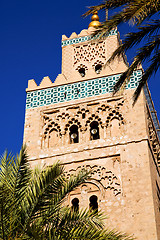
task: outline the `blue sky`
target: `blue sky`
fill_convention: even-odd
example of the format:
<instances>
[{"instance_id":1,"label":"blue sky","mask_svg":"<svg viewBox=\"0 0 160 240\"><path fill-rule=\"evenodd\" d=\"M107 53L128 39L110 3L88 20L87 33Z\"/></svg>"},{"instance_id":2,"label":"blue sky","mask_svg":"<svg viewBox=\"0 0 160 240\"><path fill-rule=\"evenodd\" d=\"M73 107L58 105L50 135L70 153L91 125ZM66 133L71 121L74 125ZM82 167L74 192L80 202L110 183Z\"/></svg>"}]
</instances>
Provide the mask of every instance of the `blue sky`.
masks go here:
<instances>
[{"instance_id":1,"label":"blue sky","mask_svg":"<svg viewBox=\"0 0 160 240\"><path fill-rule=\"evenodd\" d=\"M70 0L66 1L40 0L30 0L26 1L20 0L0 0L0 29L1 33L0 44L0 75L1 79L0 96L1 109L0 126L0 155L7 149L15 153L19 150L22 144L25 112L25 103L26 97L25 88L27 88L27 83L29 79L34 79L38 85L44 76L49 76L53 82L56 77L61 71L61 36L64 34L69 37L73 31L74 32L78 33L83 29L87 28L90 21L90 16L84 19L80 16L86 11L86 6L94 5L100 2L96 0L87 0L76 1ZM149 85L154 103L159 117L160 115L159 93L160 87L160 82L158 78L159 73L149 81ZM124 34L133 28L130 26L123 26L119 29L123 40ZM129 61L133 57L134 53L133 49L127 56ZM100 19L102 22L105 14L100 14Z\"/></svg>"}]
</instances>

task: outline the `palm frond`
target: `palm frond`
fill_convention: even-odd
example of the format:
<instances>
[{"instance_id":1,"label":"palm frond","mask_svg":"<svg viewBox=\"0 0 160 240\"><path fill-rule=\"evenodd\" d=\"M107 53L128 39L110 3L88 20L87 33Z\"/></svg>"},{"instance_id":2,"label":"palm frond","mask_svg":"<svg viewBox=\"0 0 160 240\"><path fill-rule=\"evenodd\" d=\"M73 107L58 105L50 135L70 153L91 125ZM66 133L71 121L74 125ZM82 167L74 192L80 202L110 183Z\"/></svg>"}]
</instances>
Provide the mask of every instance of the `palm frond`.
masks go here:
<instances>
[{"instance_id":1,"label":"palm frond","mask_svg":"<svg viewBox=\"0 0 160 240\"><path fill-rule=\"evenodd\" d=\"M120 89L122 85L127 83L129 80L129 78L133 72L133 71L137 69L138 65L142 63L151 56L152 52L159 48L160 43L160 39L157 35L155 38L151 39L152 40L141 48L139 48L139 50L137 54L134 59L133 63L131 65L121 76L117 83L115 84L114 89L114 93L115 93Z\"/></svg>"},{"instance_id":2,"label":"palm frond","mask_svg":"<svg viewBox=\"0 0 160 240\"><path fill-rule=\"evenodd\" d=\"M24 197L26 193L26 190L29 184L30 184L31 176L32 171L31 171L29 163L28 158L26 151L26 146L23 146L19 154L19 155L16 156L15 163L16 164L15 168L15 170L17 166L17 175L15 185L15 191L14 189L16 196L16 202L18 206L20 202L21 202Z\"/></svg>"},{"instance_id":3,"label":"palm frond","mask_svg":"<svg viewBox=\"0 0 160 240\"><path fill-rule=\"evenodd\" d=\"M60 216L61 216L59 220L58 228L60 228L60 229L66 225L66 226L70 226L72 228L73 226L77 226L77 227L81 225L82 227L83 225L95 227L101 229L105 226L104 225L103 220L105 219L102 213L101 212L97 212L86 210L74 211L70 208L63 208L61 211Z\"/></svg>"},{"instance_id":4,"label":"palm frond","mask_svg":"<svg viewBox=\"0 0 160 240\"><path fill-rule=\"evenodd\" d=\"M103 231L103 217L101 213L86 210L78 212L66 207L62 207L66 196L77 187L88 179L91 173L84 170L66 180L63 169L63 166L57 163L50 167L32 170L29 165L25 147L22 147L20 154L15 157L10 154L5 153L1 159L0 170L0 239L7 239L41 240L45 239L54 240L75 239L112 239L116 240L129 239L125 235L112 231Z\"/></svg>"},{"instance_id":5,"label":"palm frond","mask_svg":"<svg viewBox=\"0 0 160 240\"><path fill-rule=\"evenodd\" d=\"M55 222L54 221L50 223L50 225L45 230L46 238L49 234L52 236L51 239L63 239L67 240L74 239L82 239L86 240L91 239L101 239L125 240L129 240L133 239L133 238L115 231L106 230L106 231L103 230L103 226L102 219L105 219L103 218L101 213L97 213L91 212L86 210L78 212L76 210L75 212L68 208L64 208L60 210L58 222L57 225L51 224Z\"/></svg>"},{"instance_id":6,"label":"palm frond","mask_svg":"<svg viewBox=\"0 0 160 240\"><path fill-rule=\"evenodd\" d=\"M65 235L61 235L64 236L64 239L69 240L73 239L73 240L77 239L92 240L127 240L133 240L133 237L128 236L124 234L119 233L119 232L107 230L97 230L97 229L90 226L87 226L87 228L85 225L81 226L72 228L70 232L69 231L69 235L65 238Z\"/></svg>"},{"instance_id":7,"label":"palm frond","mask_svg":"<svg viewBox=\"0 0 160 240\"><path fill-rule=\"evenodd\" d=\"M142 76L142 78L135 92L134 91L133 100L133 105L134 105L138 98L140 94L141 90L146 83L148 79L149 80L152 75L156 73L160 66L160 51L155 55L153 56L151 60L152 62L151 64L146 70Z\"/></svg>"},{"instance_id":8,"label":"palm frond","mask_svg":"<svg viewBox=\"0 0 160 240\"><path fill-rule=\"evenodd\" d=\"M147 21L160 11L160 0L152 1L154 0L135 0L129 1L113 0L107 0L102 4L98 4L100 5L90 7L88 11L83 15L86 16L98 10L110 9L114 9L118 8L119 12L112 15L112 17L108 20L103 22L101 26L93 32L93 36L97 34L100 38L104 36L109 31L124 23L133 23L137 27L137 31L133 32L127 34L122 44L115 50L110 58L106 64L107 64L114 60L116 57L123 56L127 50L132 49L136 45L143 41L145 41L142 46L136 53L136 55L129 69L122 74L119 80L116 84L114 88L114 93L118 91L122 87L124 88L125 84L129 81L129 78L133 72L140 64L146 61L151 62L151 65L146 70L146 74L143 74L142 78L135 92L133 97L134 103L139 95L140 91L144 85L148 78L148 79L156 72L159 65L157 57L157 52L159 52L160 45L159 41L160 19ZM153 65L152 61L155 63L155 69Z\"/></svg>"},{"instance_id":9,"label":"palm frond","mask_svg":"<svg viewBox=\"0 0 160 240\"><path fill-rule=\"evenodd\" d=\"M131 16L130 22L131 20L134 24L139 25L144 21L147 20L153 15L160 10L159 3L160 5L160 1L158 0L154 1L140 0L135 0L130 3L128 9L127 7L126 11L131 14L132 18Z\"/></svg>"},{"instance_id":10,"label":"palm frond","mask_svg":"<svg viewBox=\"0 0 160 240\"><path fill-rule=\"evenodd\" d=\"M1 217L3 224L4 229L5 227L5 235L10 234L10 235L14 232L16 227L17 227L17 224L15 224L18 220L19 219L20 209L19 205L21 201L24 197L25 193L31 174L28 163L27 158L25 147L22 147L20 154L16 156L18 157L13 157L12 154L7 154L7 151L1 159L0 172L0 198L1 205L0 207L2 211L1 212Z\"/></svg>"},{"instance_id":11,"label":"palm frond","mask_svg":"<svg viewBox=\"0 0 160 240\"><path fill-rule=\"evenodd\" d=\"M71 192L77 187L86 181L89 177L89 172L85 170L83 170L78 173L78 174L71 177L70 178L69 180L65 179L60 189L59 187L59 191L58 193L53 195L53 201L49 202L51 203L50 208L48 208L48 212L46 213L47 221L49 220L47 219L57 219L55 218L59 217L59 212L61 205L64 201L67 195Z\"/></svg>"},{"instance_id":12,"label":"palm frond","mask_svg":"<svg viewBox=\"0 0 160 240\"><path fill-rule=\"evenodd\" d=\"M25 191L28 185L28 180L29 180L31 176L31 172L27 158L26 152L26 148L24 147L22 147L22 148L19 155L18 155L14 158L11 154L7 155L7 153L5 153L1 160L1 164L0 169L1 167L0 178L1 184L5 185L8 190L13 197L12 199L13 203L15 200L16 198L16 202L18 205L20 200L21 201L22 200L25 193Z\"/></svg>"},{"instance_id":13,"label":"palm frond","mask_svg":"<svg viewBox=\"0 0 160 240\"><path fill-rule=\"evenodd\" d=\"M138 28L139 31L135 32L128 33L125 37L123 44L122 44L114 51L112 55L108 60L106 64L109 63L115 59L115 57L118 57L125 53L126 51L130 49L135 45L139 44L144 38L148 38L152 37L153 39L152 34L157 34L159 29L160 29L160 20L154 20L147 23L147 24Z\"/></svg>"},{"instance_id":14,"label":"palm frond","mask_svg":"<svg viewBox=\"0 0 160 240\"><path fill-rule=\"evenodd\" d=\"M44 211L45 212L49 207L50 209L50 199L52 199L54 194L58 191L58 189L62 187L64 183L64 179L62 175L63 167L58 163L57 163L52 166L45 169L39 170L35 170L34 174L33 175L32 181L29 187L28 188L26 197L23 203L24 208L25 210L26 218L26 222L29 222L37 217Z\"/></svg>"},{"instance_id":15,"label":"palm frond","mask_svg":"<svg viewBox=\"0 0 160 240\"><path fill-rule=\"evenodd\" d=\"M130 3L129 2L128 0L118 0L120 1L114 0L109 0L105 1L105 3L101 3L101 4L89 7L88 6L89 10L87 12L82 15L83 16L85 17L89 15L95 13L93 12L103 10L110 9L114 9L118 7L120 7L126 4L126 3Z\"/></svg>"},{"instance_id":16,"label":"palm frond","mask_svg":"<svg viewBox=\"0 0 160 240\"><path fill-rule=\"evenodd\" d=\"M54 202L55 204L62 201L65 197L66 195L72 191L77 187L86 181L89 177L89 172L84 169L81 171L76 175L71 176L68 181L66 181L63 187L62 187L57 195L55 195L54 200Z\"/></svg>"},{"instance_id":17,"label":"palm frond","mask_svg":"<svg viewBox=\"0 0 160 240\"><path fill-rule=\"evenodd\" d=\"M4 183L7 187L7 180L9 176L9 169L8 171L10 164L11 166L14 161L14 158L11 153L9 155L7 151L5 151L5 153L1 156L0 163L1 161L0 166L0 183L4 185Z\"/></svg>"}]
</instances>

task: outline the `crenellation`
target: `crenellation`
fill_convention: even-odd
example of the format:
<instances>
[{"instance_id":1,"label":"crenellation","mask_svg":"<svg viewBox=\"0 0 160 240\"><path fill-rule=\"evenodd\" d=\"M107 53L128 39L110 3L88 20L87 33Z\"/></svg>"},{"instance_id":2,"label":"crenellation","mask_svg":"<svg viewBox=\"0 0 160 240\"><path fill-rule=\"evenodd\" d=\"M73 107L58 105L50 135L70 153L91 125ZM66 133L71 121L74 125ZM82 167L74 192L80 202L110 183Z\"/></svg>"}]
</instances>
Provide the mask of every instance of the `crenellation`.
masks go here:
<instances>
[{"instance_id":1,"label":"crenellation","mask_svg":"<svg viewBox=\"0 0 160 240\"><path fill-rule=\"evenodd\" d=\"M37 87L37 85L34 79L30 79L32 80L28 80L28 89L33 90L35 90Z\"/></svg>"},{"instance_id":2,"label":"crenellation","mask_svg":"<svg viewBox=\"0 0 160 240\"><path fill-rule=\"evenodd\" d=\"M69 39L76 38L79 36L74 32L73 32L69 38Z\"/></svg>"}]
</instances>

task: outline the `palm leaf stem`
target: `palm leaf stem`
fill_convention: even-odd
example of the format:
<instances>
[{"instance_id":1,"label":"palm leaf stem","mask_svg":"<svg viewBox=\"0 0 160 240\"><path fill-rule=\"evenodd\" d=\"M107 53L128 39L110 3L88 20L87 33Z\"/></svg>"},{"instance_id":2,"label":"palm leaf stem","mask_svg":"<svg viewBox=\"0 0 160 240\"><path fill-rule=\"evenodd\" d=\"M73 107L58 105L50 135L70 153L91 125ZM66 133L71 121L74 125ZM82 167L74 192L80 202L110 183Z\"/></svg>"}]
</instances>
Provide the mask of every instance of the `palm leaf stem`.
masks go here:
<instances>
[{"instance_id":1,"label":"palm leaf stem","mask_svg":"<svg viewBox=\"0 0 160 240\"><path fill-rule=\"evenodd\" d=\"M118 0L120 1L114 0L106 0L108 1L104 1L106 2L95 6L87 7L90 9L87 12L82 15L83 16L85 17L89 15L95 13L93 12L103 10L110 9L114 9L118 7L120 7L124 5L130 1L126 0Z\"/></svg>"},{"instance_id":2,"label":"palm leaf stem","mask_svg":"<svg viewBox=\"0 0 160 240\"><path fill-rule=\"evenodd\" d=\"M129 68L121 75L119 80L118 81L115 85L114 88L114 94L119 90L123 83L126 83L125 80L128 81L130 76L137 67L140 64L150 57L153 51L159 46L160 42L160 38L158 37L155 38L157 39L154 39L145 45L141 48L140 48L138 53L135 57L133 62Z\"/></svg>"},{"instance_id":3,"label":"palm leaf stem","mask_svg":"<svg viewBox=\"0 0 160 240\"><path fill-rule=\"evenodd\" d=\"M134 91L133 100L133 106L137 100L139 95L140 95L141 90L146 83L148 79L149 80L153 73L155 74L160 66L160 51L151 59L152 63L146 70L142 76L142 79L139 84L135 92Z\"/></svg>"}]
</instances>

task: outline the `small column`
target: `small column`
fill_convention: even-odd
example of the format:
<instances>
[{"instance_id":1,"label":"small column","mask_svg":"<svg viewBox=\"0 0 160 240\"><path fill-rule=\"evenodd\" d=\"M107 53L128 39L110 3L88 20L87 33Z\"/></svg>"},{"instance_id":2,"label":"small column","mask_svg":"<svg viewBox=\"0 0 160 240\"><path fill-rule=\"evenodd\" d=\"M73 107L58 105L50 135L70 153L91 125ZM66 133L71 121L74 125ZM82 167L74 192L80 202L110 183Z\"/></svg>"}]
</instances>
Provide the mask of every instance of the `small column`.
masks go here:
<instances>
[{"instance_id":1,"label":"small column","mask_svg":"<svg viewBox=\"0 0 160 240\"><path fill-rule=\"evenodd\" d=\"M100 135L100 139L104 139L104 126L103 125L101 126L100 124L99 129Z\"/></svg>"},{"instance_id":2,"label":"small column","mask_svg":"<svg viewBox=\"0 0 160 240\"><path fill-rule=\"evenodd\" d=\"M65 136L67 135L64 130L62 133L61 131L61 146L67 145L66 144L66 140L65 142L66 138L65 140L66 137Z\"/></svg>"},{"instance_id":3,"label":"small column","mask_svg":"<svg viewBox=\"0 0 160 240\"><path fill-rule=\"evenodd\" d=\"M80 133L80 142L82 143L86 142L86 138L85 140L86 137L86 133L85 135L86 129L86 127L82 127Z\"/></svg>"},{"instance_id":4,"label":"small column","mask_svg":"<svg viewBox=\"0 0 160 240\"><path fill-rule=\"evenodd\" d=\"M85 138L86 142L90 141L90 131L88 126L88 129L86 131Z\"/></svg>"}]
</instances>

